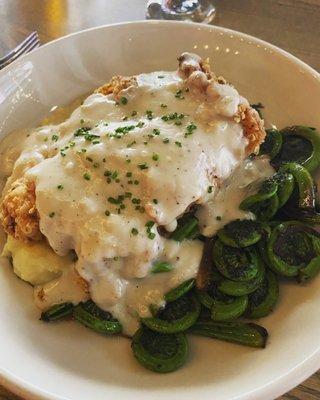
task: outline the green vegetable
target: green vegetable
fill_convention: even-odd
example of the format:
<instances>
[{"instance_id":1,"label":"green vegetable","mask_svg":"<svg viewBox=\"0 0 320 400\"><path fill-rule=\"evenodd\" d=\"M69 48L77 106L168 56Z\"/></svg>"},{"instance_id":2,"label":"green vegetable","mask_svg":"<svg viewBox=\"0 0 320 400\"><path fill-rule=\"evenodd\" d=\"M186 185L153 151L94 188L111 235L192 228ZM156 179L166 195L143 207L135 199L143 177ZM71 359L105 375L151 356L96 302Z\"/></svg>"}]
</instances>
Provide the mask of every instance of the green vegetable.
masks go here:
<instances>
[{"instance_id":1,"label":"green vegetable","mask_svg":"<svg viewBox=\"0 0 320 400\"><path fill-rule=\"evenodd\" d=\"M220 240L217 240L214 245L213 250L213 260L215 265L221 274L225 277L234 281L249 281L253 279L257 275L258 269L258 257L256 251L252 248L236 248L224 245Z\"/></svg>"},{"instance_id":2,"label":"green vegetable","mask_svg":"<svg viewBox=\"0 0 320 400\"><path fill-rule=\"evenodd\" d=\"M240 209L245 210L251 210L252 207L256 205L256 204L269 199L276 195L278 189L278 185L276 181L271 178L266 180L261 184L258 193L255 194L248 197L242 201L240 205Z\"/></svg>"},{"instance_id":3,"label":"green vegetable","mask_svg":"<svg viewBox=\"0 0 320 400\"><path fill-rule=\"evenodd\" d=\"M191 215L187 215L183 217L178 221L178 226L171 236L172 239L180 242L184 240L185 239L192 239L197 236L199 232L198 229L198 219L195 217Z\"/></svg>"},{"instance_id":4,"label":"green vegetable","mask_svg":"<svg viewBox=\"0 0 320 400\"><path fill-rule=\"evenodd\" d=\"M192 289L194 285L194 279L189 279L167 293L165 294L164 298L167 303L172 302L176 300L180 297L182 296Z\"/></svg>"},{"instance_id":5,"label":"green vegetable","mask_svg":"<svg viewBox=\"0 0 320 400\"><path fill-rule=\"evenodd\" d=\"M257 219L263 222L268 221L275 215L279 207L279 201L277 195L276 195L271 198L267 200L260 203L257 207L253 207L252 212L256 215Z\"/></svg>"},{"instance_id":6,"label":"green vegetable","mask_svg":"<svg viewBox=\"0 0 320 400\"><path fill-rule=\"evenodd\" d=\"M272 177L263 182L259 190L256 194L250 196L243 200L240 204L240 209L253 212L256 215L258 220L262 221L266 221L273 217L277 211L279 206L279 201L277 195L278 188L278 184Z\"/></svg>"},{"instance_id":7,"label":"green vegetable","mask_svg":"<svg viewBox=\"0 0 320 400\"><path fill-rule=\"evenodd\" d=\"M225 294L221 292L218 288L218 283L212 280L205 291L199 289L196 291L198 299L203 306L211 310L211 318L216 321L222 321L234 319L240 317L245 311L247 307L248 303L248 296L233 297Z\"/></svg>"},{"instance_id":8,"label":"green vegetable","mask_svg":"<svg viewBox=\"0 0 320 400\"><path fill-rule=\"evenodd\" d=\"M278 205L278 209L282 207L286 204L293 192L294 186L295 186L295 182L294 178L292 174L287 172L277 172L273 177L273 179L277 182L278 186L277 195L279 201Z\"/></svg>"},{"instance_id":9,"label":"green vegetable","mask_svg":"<svg viewBox=\"0 0 320 400\"><path fill-rule=\"evenodd\" d=\"M229 223L217 232L217 234L221 242L223 242L225 245L238 248L250 246L258 242L261 238L261 225L259 222L250 220L236 220Z\"/></svg>"},{"instance_id":10,"label":"green vegetable","mask_svg":"<svg viewBox=\"0 0 320 400\"><path fill-rule=\"evenodd\" d=\"M285 207L283 211L287 217L288 216L291 219L298 220L305 223L313 225L320 225L320 213L315 210L303 210L298 208L293 205L289 207Z\"/></svg>"},{"instance_id":11,"label":"green vegetable","mask_svg":"<svg viewBox=\"0 0 320 400\"><path fill-rule=\"evenodd\" d=\"M174 371L181 367L186 361L188 354L188 344L186 335L182 333L174 334L163 334L152 331L146 328L141 328L133 336L131 345L134 356L141 365L155 372L166 373Z\"/></svg>"},{"instance_id":12,"label":"green vegetable","mask_svg":"<svg viewBox=\"0 0 320 400\"><path fill-rule=\"evenodd\" d=\"M239 322L223 322L203 321L199 321L189 329L190 333L235 343L258 348L264 348L268 337L268 333L266 329L256 324Z\"/></svg>"},{"instance_id":13,"label":"green vegetable","mask_svg":"<svg viewBox=\"0 0 320 400\"><path fill-rule=\"evenodd\" d=\"M168 272L172 270L173 269L173 265L168 262L162 261L164 262L159 262L154 264L151 269L152 274L153 273L157 273Z\"/></svg>"},{"instance_id":14,"label":"green vegetable","mask_svg":"<svg viewBox=\"0 0 320 400\"><path fill-rule=\"evenodd\" d=\"M270 268L275 272L280 275L288 277L293 277L297 276L298 281L302 282L312 278L320 271L320 234L308 225L298 221L289 221L278 225L274 229L268 242L267 251Z\"/></svg>"},{"instance_id":15,"label":"green vegetable","mask_svg":"<svg viewBox=\"0 0 320 400\"><path fill-rule=\"evenodd\" d=\"M211 309L211 319L215 321L226 321L238 318L244 313L248 305L248 296L241 296L239 297L235 297L230 301L225 302L217 300L214 300Z\"/></svg>"},{"instance_id":16,"label":"green vegetable","mask_svg":"<svg viewBox=\"0 0 320 400\"><path fill-rule=\"evenodd\" d=\"M42 313L40 319L46 322L50 322L59 320L68 317L72 315L73 309L74 307L72 303L67 302L65 303L57 304L51 307L47 310L43 312Z\"/></svg>"},{"instance_id":17,"label":"green vegetable","mask_svg":"<svg viewBox=\"0 0 320 400\"><path fill-rule=\"evenodd\" d=\"M281 150L273 161L273 164L277 167L281 166L284 163L296 162L306 168L309 172L313 172L317 168L320 163L320 136L315 128L304 126L292 126L282 129L280 132L283 138L283 142Z\"/></svg>"},{"instance_id":18,"label":"green vegetable","mask_svg":"<svg viewBox=\"0 0 320 400\"><path fill-rule=\"evenodd\" d=\"M151 330L161 333L169 333L167 334L182 332L186 330L195 323L199 316L200 312L200 304L196 296L187 294L174 301L167 304L165 308L160 310L155 317L144 318L140 321Z\"/></svg>"},{"instance_id":19,"label":"green vegetable","mask_svg":"<svg viewBox=\"0 0 320 400\"><path fill-rule=\"evenodd\" d=\"M280 152L282 145L282 134L276 129L270 129L266 131L267 134L265 140L261 145L260 148L259 155L265 154L269 155L271 160Z\"/></svg>"},{"instance_id":20,"label":"green vegetable","mask_svg":"<svg viewBox=\"0 0 320 400\"><path fill-rule=\"evenodd\" d=\"M238 282L231 280L227 279L223 280L218 284L218 288L222 293L227 294L233 296L243 296L251 293L255 291L259 287L263 280L265 271L264 266L262 262L258 256L257 257L258 262L257 266L258 268L256 276L252 279L248 281L242 282Z\"/></svg>"},{"instance_id":21,"label":"green vegetable","mask_svg":"<svg viewBox=\"0 0 320 400\"><path fill-rule=\"evenodd\" d=\"M112 317L110 313L103 310L98 307L91 299L85 302L80 304L74 308L73 313L73 317L78 321L83 324L87 327L97 332L104 334L113 334L120 333L122 329L120 322Z\"/></svg>"},{"instance_id":22,"label":"green vegetable","mask_svg":"<svg viewBox=\"0 0 320 400\"><path fill-rule=\"evenodd\" d=\"M209 309L211 309L215 300L216 300L224 302L232 301L233 297L225 294L219 291L218 286L218 280L211 280L207 286L206 290L204 290L196 289L196 294L201 304L205 307ZM219 273L219 281L221 281L221 276Z\"/></svg>"},{"instance_id":23,"label":"green vegetable","mask_svg":"<svg viewBox=\"0 0 320 400\"><path fill-rule=\"evenodd\" d=\"M316 197L314 183L312 178L310 174L307 169L300 165L296 163L286 163L288 164L283 164L279 170L279 172L288 172L293 175L298 188L299 197L298 202L298 207L304 209L315 209L315 203Z\"/></svg>"},{"instance_id":24,"label":"green vegetable","mask_svg":"<svg viewBox=\"0 0 320 400\"><path fill-rule=\"evenodd\" d=\"M273 221L269 221L269 225L268 226L265 222L262 226L262 236L260 241L258 242L257 247L259 254L261 258L266 265L268 264L268 260L266 252L267 243L270 237L271 233L271 226L274 222Z\"/></svg>"},{"instance_id":25,"label":"green vegetable","mask_svg":"<svg viewBox=\"0 0 320 400\"><path fill-rule=\"evenodd\" d=\"M272 312L278 300L279 296L279 286L278 281L275 275L271 271L267 271L266 275L264 280L258 289L249 295L249 303L246 315L248 318L255 319L261 318L266 316Z\"/></svg>"}]
</instances>

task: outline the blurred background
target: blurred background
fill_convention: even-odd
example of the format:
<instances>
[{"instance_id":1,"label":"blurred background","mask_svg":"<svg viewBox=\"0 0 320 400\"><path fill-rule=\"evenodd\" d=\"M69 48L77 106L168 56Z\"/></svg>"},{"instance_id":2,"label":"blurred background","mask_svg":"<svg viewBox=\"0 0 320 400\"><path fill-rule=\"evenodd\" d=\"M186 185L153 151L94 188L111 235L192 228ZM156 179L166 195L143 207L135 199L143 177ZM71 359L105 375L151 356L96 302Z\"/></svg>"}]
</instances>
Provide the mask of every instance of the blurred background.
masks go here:
<instances>
[{"instance_id":1,"label":"blurred background","mask_svg":"<svg viewBox=\"0 0 320 400\"><path fill-rule=\"evenodd\" d=\"M106 24L145 19L145 15L147 0L0 0L0 24L1 28L0 41L0 56L12 48L31 32L37 30L43 43L70 33L95 26ZM215 0L217 12L214 24L250 34L272 43L288 51L297 56L319 71L320 67L320 27L320 0Z\"/></svg>"}]
</instances>

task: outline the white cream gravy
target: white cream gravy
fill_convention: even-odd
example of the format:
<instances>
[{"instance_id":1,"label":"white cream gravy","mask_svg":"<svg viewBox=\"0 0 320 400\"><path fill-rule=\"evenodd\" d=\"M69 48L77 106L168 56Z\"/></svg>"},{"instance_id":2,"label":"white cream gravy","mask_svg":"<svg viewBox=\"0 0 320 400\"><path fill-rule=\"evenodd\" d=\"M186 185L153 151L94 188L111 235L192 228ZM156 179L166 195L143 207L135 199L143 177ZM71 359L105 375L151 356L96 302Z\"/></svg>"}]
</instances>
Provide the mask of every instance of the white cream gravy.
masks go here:
<instances>
[{"instance_id":1,"label":"white cream gravy","mask_svg":"<svg viewBox=\"0 0 320 400\"><path fill-rule=\"evenodd\" d=\"M244 162L247 141L244 137L241 125L232 120L240 102L244 101L233 87L212 82L210 96L206 97L194 90L187 91L184 82L175 72L155 72L137 76L138 86L124 90L119 100L112 95L92 94L72 114L65 122L55 125L48 125L29 131L6 187L14 180L23 176L36 182L36 204L40 217L40 229L56 253L62 256L74 249L79 257L76 267L79 274L88 282L92 299L102 308L113 313L123 325L124 333L131 335L137 329L140 317L150 316L149 304L162 305L164 294L186 280L196 276L202 253L203 243L197 240L178 243L161 237L156 228L162 224L170 231L174 230L177 218L194 202L200 205L197 214L203 234L209 236L231 219L252 217L238 209L239 202L252 190L250 184L271 175L273 171L266 158ZM57 282L46 286L46 302L39 305L45 308L64 298L72 301L72 284L68 295L57 294ZM169 261L174 267L171 272L156 274L150 272L152 265L159 261ZM8 145L3 161L9 165L8 176L16 155ZM87 134L83 131L77 134L79 128L90 128ZM63 280L63 293L67 292L68 285ZM164 117L177 112L177 118ZM74 302L80 301L76 290Z\"/></svg>"}]
</instances>

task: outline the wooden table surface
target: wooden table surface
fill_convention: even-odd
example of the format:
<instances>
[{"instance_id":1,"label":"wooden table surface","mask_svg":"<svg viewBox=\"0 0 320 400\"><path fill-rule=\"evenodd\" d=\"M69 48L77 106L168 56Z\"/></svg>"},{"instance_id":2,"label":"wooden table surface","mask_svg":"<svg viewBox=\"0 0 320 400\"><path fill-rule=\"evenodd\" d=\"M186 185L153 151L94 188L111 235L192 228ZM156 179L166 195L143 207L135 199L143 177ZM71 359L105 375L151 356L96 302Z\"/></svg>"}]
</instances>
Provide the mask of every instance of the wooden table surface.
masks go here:
<instances>
[{"instance_id":1,"label":"wooden table surface","mask_svg":"<svg viewBox=\"0 0 320 400\"><path fill-rule=\"evenodd\" d=\"M0 0L0 56L13 47L32 31L37 30L43 43L75 31L99 25L130 20L144 20L144 8L147 0ZM320 0L216 0L217 10L217 16L215 24L247 33L268 41L292 53L320 72ZM282 397L281 400L320 400L320 371L301 385ZM0 400L19 400L17 397L0 387Z\"/></svg>"}]
</instances>

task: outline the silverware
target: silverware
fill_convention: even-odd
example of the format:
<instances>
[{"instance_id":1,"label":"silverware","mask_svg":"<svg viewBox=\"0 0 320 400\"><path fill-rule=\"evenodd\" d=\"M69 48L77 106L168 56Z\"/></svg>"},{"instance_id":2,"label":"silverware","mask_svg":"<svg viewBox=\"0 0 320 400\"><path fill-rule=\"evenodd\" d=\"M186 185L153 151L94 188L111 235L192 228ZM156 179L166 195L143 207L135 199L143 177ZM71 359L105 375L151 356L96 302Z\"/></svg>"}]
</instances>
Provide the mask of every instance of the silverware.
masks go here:
<instances>
[{"instance_id":1,"label":"silverware","mask_svg":"<svg viewBox=\"0 0 320 400\"><path fill-rule=\"evenodd\" d=\"M6 55L4 57L0 58L0 69L1 69L8 65L17 59L21 56L28 53L32 50L40 46L40 40L37 32L35 31L30 34L30 35L11 51Z\"/></svg>"}]
</instances>

